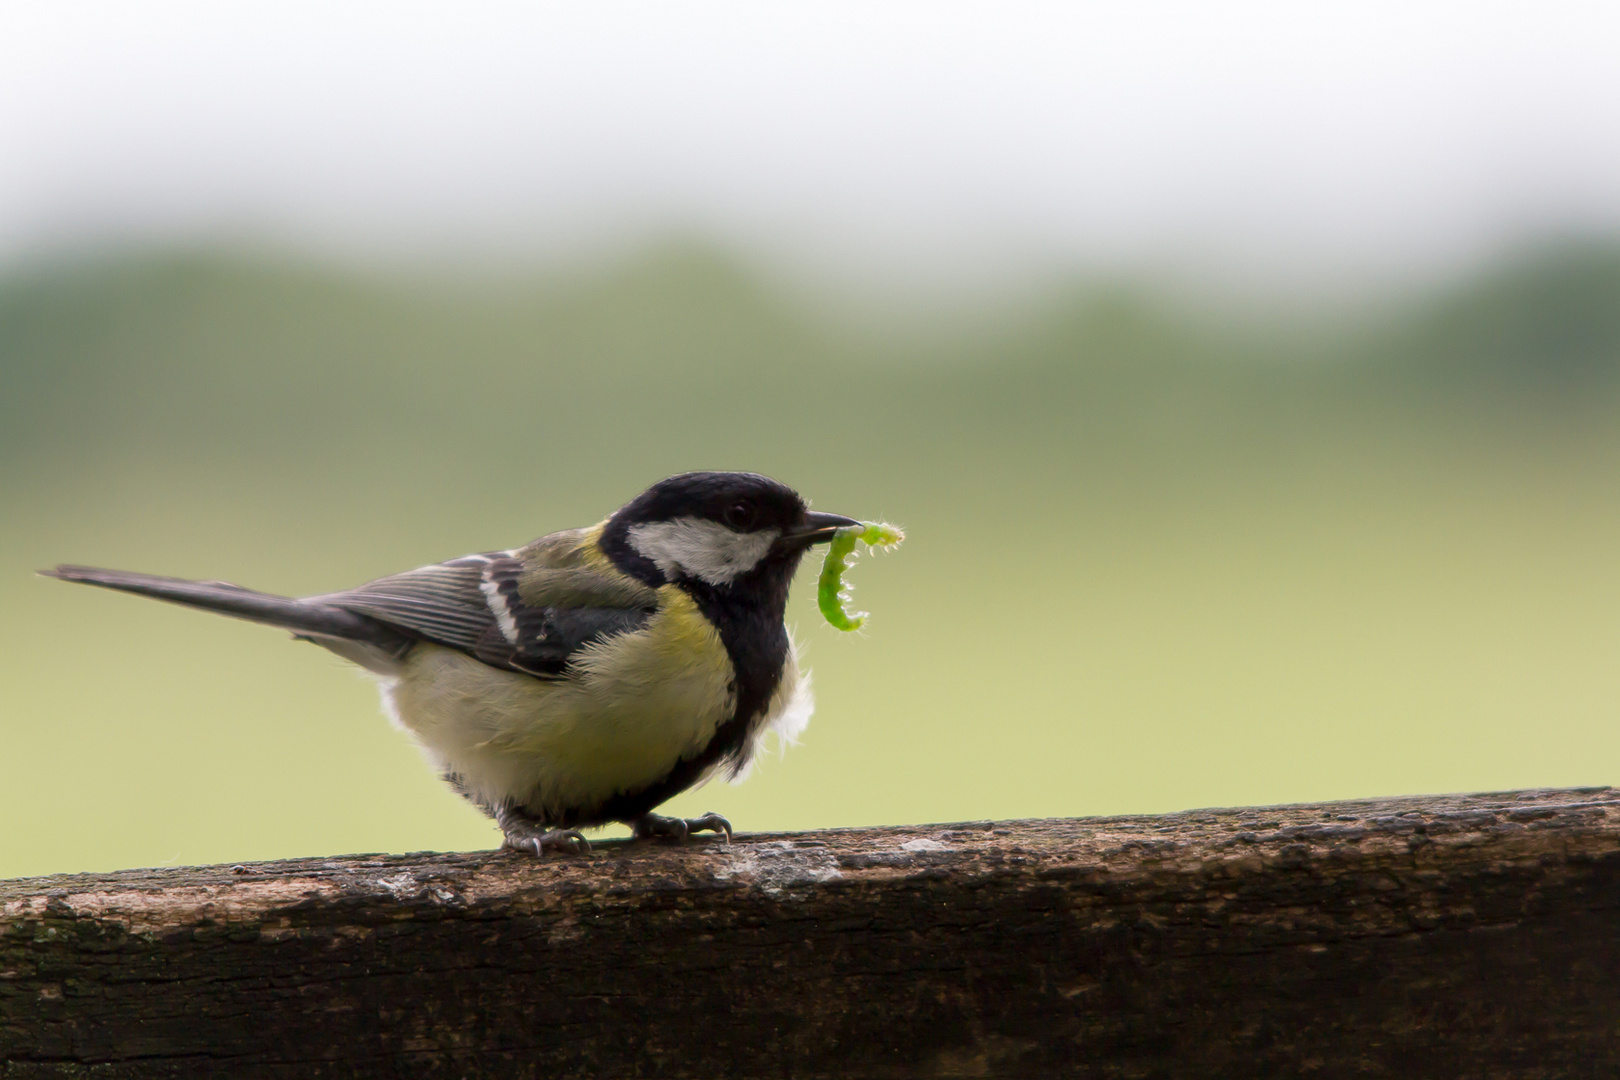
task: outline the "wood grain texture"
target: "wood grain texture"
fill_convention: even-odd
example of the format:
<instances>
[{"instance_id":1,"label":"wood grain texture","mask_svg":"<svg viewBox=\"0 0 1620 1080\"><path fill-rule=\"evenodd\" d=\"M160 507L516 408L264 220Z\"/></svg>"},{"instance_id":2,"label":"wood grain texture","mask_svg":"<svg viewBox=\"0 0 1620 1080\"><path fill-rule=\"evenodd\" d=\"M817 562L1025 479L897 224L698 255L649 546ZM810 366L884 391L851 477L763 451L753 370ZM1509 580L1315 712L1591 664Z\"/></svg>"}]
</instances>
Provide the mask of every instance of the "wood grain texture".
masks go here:
<instances>
[{"instance_id":1,"label":"wood grain texture","mask_svg":"<svg viewBox=\"0 0 1620 1080\"><path fill-rule=\"evenodd\" d=\"M1620 792L1604 788L1187 812L1166 816L1006 822L739 836L734 844L604 844L591 857L536 860L502 852L367 856L0 881L0 1077L30 1077L1143 1077L1610 1077L1620 1075Z\"/></svg>"}]
</instances>

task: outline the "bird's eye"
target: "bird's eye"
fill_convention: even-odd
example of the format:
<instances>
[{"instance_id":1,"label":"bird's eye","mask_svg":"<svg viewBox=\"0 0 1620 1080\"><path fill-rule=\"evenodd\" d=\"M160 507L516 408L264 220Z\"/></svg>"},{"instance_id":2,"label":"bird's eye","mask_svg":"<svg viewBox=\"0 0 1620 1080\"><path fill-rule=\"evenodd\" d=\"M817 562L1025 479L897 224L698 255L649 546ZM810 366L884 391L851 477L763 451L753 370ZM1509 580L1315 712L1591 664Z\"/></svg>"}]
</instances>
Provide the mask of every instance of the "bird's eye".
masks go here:
<instances>
[{"instance_id":1,"label":"bird's eye","mask_svg":"<svg viewBox=\"0 0 1620 1080\"><path fill-rule=\"evenodd\" d=\"M728 505L723 512L722 519L725 524L736 531L751 531L757 523L758 512L756 506L749 500L738 500Z\"/></svg>"}]
</instances>

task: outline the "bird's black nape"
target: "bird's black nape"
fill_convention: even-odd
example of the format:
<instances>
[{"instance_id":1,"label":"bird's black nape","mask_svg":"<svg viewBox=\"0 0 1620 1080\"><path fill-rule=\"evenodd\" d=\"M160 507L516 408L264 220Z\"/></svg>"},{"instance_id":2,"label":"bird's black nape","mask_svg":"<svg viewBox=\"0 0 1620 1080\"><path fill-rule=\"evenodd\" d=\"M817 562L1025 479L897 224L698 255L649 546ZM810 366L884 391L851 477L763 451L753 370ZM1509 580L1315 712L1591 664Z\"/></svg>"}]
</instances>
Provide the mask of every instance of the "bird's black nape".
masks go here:
<instances>
[{"instance_id":1,"label":"bird's black nape","mask_svg":"<svg viewBox=\"0 0 1620 1080\"><path fill-rule=\"evenodd\" d=\"M630 524L667 520L688 516L721 522L739 532L771 527L785 530L797 524L806 510L805 500L788 486L763 475L743 472L693 472L670 477L656 483L613 516Z\"/></svg>"}]
</instances>

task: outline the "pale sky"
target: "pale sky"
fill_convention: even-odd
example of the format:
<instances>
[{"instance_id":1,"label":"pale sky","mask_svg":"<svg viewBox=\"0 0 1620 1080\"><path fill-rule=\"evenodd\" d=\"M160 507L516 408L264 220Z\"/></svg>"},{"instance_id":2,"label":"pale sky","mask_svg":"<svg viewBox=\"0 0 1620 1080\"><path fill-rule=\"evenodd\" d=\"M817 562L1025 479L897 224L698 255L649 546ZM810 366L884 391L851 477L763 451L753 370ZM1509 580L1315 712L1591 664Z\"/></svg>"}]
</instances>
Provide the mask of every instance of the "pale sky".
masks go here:
<instances>
[{"instance_id":1,"label":"pale sky","mask_svg":"<svg viewBox=\"0 0 1620 1080\"><path fill-rule=\"evenodd\" d=\"M938 3L382 3L0 2L0 262L108 243L245 239L331 254L549 257L672 231L707 234L755 251L852 267L889 266L934 273L1028 259L1092 266L1168 264L1276 276L1434 268L1543 232L1620 230L1620 6L1612 3Z\"/></svg>"}]
</instances>

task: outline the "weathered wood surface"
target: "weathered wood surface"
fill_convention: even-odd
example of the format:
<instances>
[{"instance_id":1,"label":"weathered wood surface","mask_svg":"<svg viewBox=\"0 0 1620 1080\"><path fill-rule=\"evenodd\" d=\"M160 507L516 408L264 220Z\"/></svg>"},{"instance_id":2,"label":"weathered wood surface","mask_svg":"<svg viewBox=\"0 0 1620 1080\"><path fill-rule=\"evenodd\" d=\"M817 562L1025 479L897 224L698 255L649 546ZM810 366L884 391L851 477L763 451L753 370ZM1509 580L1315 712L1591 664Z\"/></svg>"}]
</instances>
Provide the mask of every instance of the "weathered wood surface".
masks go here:
<instances>
[{"instance_id":1,"label":"weathered wood surface","mask_svg":"<svg viewBox=\"0 0 1620 1080\"><path fill-rule=\"evenodd\" d=\"M734 844L604 844L592 857L533 859L499 853L357 857L0 881L0 1077L1046 1077L1620 1077L1620 792L1605 788L1191 812L1167 816L1007 822L739 836Z\"/></svg>"}]
</instances>

